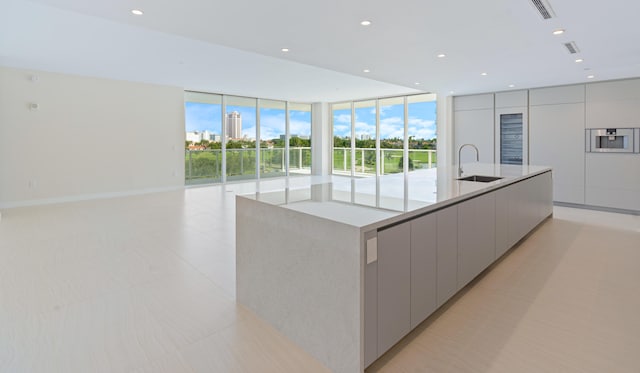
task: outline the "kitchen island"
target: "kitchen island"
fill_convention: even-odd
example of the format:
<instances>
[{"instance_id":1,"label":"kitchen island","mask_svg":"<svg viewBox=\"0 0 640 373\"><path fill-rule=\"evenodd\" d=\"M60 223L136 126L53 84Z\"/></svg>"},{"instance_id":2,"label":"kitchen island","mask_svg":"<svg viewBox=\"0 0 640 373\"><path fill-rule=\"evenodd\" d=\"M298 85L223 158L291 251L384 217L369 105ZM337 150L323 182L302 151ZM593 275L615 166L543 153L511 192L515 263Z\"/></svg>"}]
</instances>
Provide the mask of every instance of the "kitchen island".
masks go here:
<instances>
[{"instance_id":1,"label":"kitchen island","mask_svg":"<svg viewBox=\"0 0 640 373\"><path fill-rule=\"evenodd\" d=\"M401 174L369 178L333 177L331 181L300 188L238 196L236 200L236 259L237 299L335 372L361 372L531 231L552 213L552 192L551 171L548 167L489 164L469 164L464 166L465 174L501 177L491 182L463 181L447 170L420 170L411 172L407 177Z\"/></svg>"}]
</instances>

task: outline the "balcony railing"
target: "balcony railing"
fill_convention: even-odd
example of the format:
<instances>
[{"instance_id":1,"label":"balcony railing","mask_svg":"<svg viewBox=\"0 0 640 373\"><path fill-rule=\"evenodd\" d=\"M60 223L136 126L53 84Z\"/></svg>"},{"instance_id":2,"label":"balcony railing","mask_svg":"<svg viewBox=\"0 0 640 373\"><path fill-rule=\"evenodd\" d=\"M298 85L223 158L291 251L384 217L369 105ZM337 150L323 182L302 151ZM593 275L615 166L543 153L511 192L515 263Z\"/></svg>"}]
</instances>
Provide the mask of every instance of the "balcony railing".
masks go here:
<instances>
[{"instance_id":1,"label":"balcony railing","mask_svg":"<svg viewBox=\"0 0 640 373\"><path fill-rule=\"evenodd\" d=\"M380 151L380 170L381 174L386 174L399 173L403 172L403 149L394 149L382 148ZM370 148L355 148L355 174L375 175L376 171L376 149ZM436 154L436 150L428 149L409 149L409 170L428 168L432 168L436 166L437 161ZM333 172L340 174L350 174L351 170L351 148L343 148L333 147Z\"/></svg>"},{"instance_id":2,"label":"balcony railing","mask_svg":"<svg viewBox=\"0 0 640 373\"><path fill-rule=\"evenodd\" d=\"M185 182L189 185L197 184L216 183L222 181L222 150L218 149L200 150L187 150L185 152ZM256 148L235 148L226 150L226 180L238 180L255 178L256 172ZM260 148L260 177L269 177L282 176L286 175L285 148ZM309 174L311 167L311 147L289 147L289 173Z\"/></svg>"}]
</instances>

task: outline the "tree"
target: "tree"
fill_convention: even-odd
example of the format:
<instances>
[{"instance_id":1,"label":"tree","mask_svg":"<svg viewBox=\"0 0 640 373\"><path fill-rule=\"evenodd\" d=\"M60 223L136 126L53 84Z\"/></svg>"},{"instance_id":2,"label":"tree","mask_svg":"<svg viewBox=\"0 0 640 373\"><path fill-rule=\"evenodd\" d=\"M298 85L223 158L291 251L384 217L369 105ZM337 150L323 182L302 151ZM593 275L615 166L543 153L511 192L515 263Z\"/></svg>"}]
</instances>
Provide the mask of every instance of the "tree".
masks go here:
<instances>
[{"instance_id":1,"label":"tree","mask_svg":"<svg viewBox=\"0 0 640 373\"><path fill-rule=\"evenodd\" d=\"M409 158L409 170L414 170L414 168L413 159ZM404 157L400 157L398 165L401 170L403 169L403 161Z\"/></svg>"}]
</instances>

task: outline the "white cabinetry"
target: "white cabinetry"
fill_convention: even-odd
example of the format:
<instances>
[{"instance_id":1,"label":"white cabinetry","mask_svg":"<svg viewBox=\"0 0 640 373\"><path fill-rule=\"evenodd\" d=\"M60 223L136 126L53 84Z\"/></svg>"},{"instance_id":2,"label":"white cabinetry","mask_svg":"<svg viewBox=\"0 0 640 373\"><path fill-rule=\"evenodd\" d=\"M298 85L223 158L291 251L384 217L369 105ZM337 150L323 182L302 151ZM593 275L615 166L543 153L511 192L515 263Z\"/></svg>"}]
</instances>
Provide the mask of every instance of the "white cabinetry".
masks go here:
<instances>
[{"instance_id":1,"label":"white cabinetry","mask_svg":"<svg viewBox=\"0 0 640 373\"><path fill-rule=\"evenodd\" d=\"M550 171L499 189L377 231L377 260L365 265L364 360L366 367L383 354L442 305L516 243L552 212ZM365 234L365 241L375 236L376 231Z\"/></svg>"},{"instance_id":2,"label":"white cabinetry","mask_svg":"<svg viewBox=\"0 0 640 373\"><path fill-rule=\"evenodd\" d=\"M490 193L462 202L458 206L458 289L463 287L487 267L495 258L495 193Z\"/></svg>"},{"instance_id":3,"label":"white cabinetry","mask_svg":"<svg viewBox=\"0 0 640 373\"><path fill-rule=\"evenodd\" d=\"M441 210L436 213L437 225L437 306L439 307L452 297L457 292L458 238L457 232L458 230L458 210L456 205Z\"/></svg>"},{"instance_id":4,"label":"white cabinetry","mask_svg":"<svg viewBox=\"0 0 640 373\"><path fill-rule=\"evenodd\" d=\"M471 143L477 146L479 150L480 162L487 163L494 163L494 141L493 137L494 129L494 94L484 94L482 95L460 96L454 97L454 126L455 162L457 162L457 150L462 144ZM461 159L462 163L472 162L476 162L475 153L469 150L467 150L462 153Z\"/></svg>"},{"instance_id":5,"label":"white cabinetry","mask_svg":"<svg viewBox=\"0 0 640 373\"><path fill-rule=\"evenodd\" d=\"M548 186L552 184L551 173L546 173L527 180L499 190L495 191L496 213L496 247L495 256L496 260L547 217L552 214L552 193Z\"/></svg>"},{"instance_id":6,"label":"white cabinetry","mask_svg":"<svg viewBox=\"0 0 640 373\"><path fill-rule=\"evenodd\" d=\"M630 80L613 81L609 82L591 83L586 86L586 128L617 128L640 127L640 79L628 79Z\"/></svg>"},{"instance_id":7,"label":"white cabinetry","mask_svg":"<svg viewBox=\"0 0 640 373\"><path fill-rule=\"evenodd\" d=\"M411 330L410 320L411 308L411 279L410 275L411 257L410 246L411 224L407 222L382 230L378 232L378 255L377 290L378 302L377 343L378 357L390 348Z\"/></svg>"},{"instance_id":8,"label":"white cabinetry","mask_svg":"<svg viewBox=\"0 0 640 373\"><path fill-rule=\"evenodd\" d=\"M640 210L640 154L617 154L587 153L585 160L585 203L589 205L630 210ZM640 79L625 80L588 84L586 91L586 128L640 128Z\"/></svg>"},{"instance_id":9,"label":"white cabinetry","mask_svg":"<svg viewBox=\"0 0 640 373\"><path fill-rule=\"evenodd\" d=\"M504 188L500 189L495 192L495 201L496 205L495 209L496 217L495 221L496 241L495 257L497 258L501 256L517 242L512 240L514 238L509 232L511 231L513 223L510 216L510 207L514 202L512 201L513 197L512 187L510 188Z\"/></svg>"},{"instance_id":10,"label":"white cabinetry","mask_svg":"<svg viewBox=\"0 0 640 373\"><path fill-rule=\"evenodd\" d=\"M436 239L437 219L437 213L423 216L415 219L410 222L411 226L411 260L410 268L411 280L411 315L410 319L411 329L415 328L419 324L427 318L437 307L436 291L437 273L437 243Z\"/></svg>"},{"instance_id":11,"label":"white cabinetry","mask_svg":"<svg viewBox=\"0 0 640 373\"><path fill-rule=\"evenodd\" d=\"M530 164L552 166L554 177L553 184L555 201L580 204L585 204L584 190L585 148L585 135L584 126L585 120L584 85L571 86L530 90L531 103L530 112Z\"/></svg>"},{"instance_id":12,"label":"white cabinetry","mask_svg":"<svg viewBox=\"0 0 640 373\"><path fill-rule=\"evenodd\" d=\"M586 162L586 194L585 198L587 206L588 205L640 211L640 155L636 154L615 154L587 153Z\"/></svg>"}]
</instances>

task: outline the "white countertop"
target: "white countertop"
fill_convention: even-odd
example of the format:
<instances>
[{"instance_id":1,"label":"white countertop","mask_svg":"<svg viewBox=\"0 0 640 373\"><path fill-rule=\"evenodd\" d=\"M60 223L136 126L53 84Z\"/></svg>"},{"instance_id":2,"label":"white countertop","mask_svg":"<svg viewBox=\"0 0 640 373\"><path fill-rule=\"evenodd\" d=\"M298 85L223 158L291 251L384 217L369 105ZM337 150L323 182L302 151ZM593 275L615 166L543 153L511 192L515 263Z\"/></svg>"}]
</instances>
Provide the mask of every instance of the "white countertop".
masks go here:
<instances>
[{"instance_id":1,"label":"white countertop","mask_svg":"<svg viewBox=\"0 0 640 373\"><path fill-rule=\"evenodd\" d=\"M380 228L414 216L421 215L530 177L552 170L544 166L521 166L494 164L471 163L463 165L464 172L463 177L473 175L497 176L503 179L487 183L464 181L458 180L454 168L414 170L405 178L403 174L386 175L379 177L359 178L332 176L331 181L298 188L293 187L276 191L238 196L255 200L361 228L364 231Z\"/></svg>"}]
</instances>

